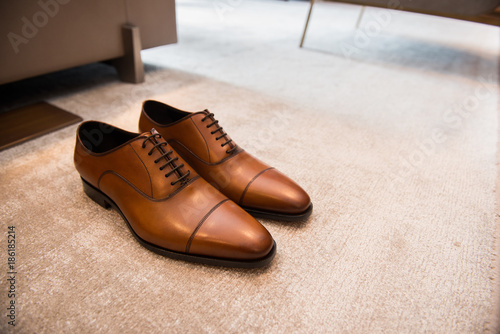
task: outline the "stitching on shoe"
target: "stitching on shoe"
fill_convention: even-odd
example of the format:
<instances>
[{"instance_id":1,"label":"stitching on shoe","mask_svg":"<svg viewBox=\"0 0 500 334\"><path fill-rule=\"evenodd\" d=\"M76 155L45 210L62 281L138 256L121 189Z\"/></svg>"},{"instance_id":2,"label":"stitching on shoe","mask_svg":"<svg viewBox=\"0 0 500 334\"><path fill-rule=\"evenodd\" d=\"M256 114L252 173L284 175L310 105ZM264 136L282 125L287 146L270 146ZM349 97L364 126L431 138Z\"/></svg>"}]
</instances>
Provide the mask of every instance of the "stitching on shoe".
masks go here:
<instances>
[{"instance_id":1,"label":"stitching on shoe","mask_svg":"<svg viewBox=\"0 0 500 334\"><path fill-rule=\"evenodd\" d=\"M242 202L246 193L250 186L260 175L269 170L274 169L274 167L270 167L263 170L253 177L249 182L245 188L242 194L238 203L240 205L242 205Z\"/></svg>"},{"instance_id":2,"label":"stitching on shoe","mask_svg":"<svg viewBox=\"0 0 500 334\"><path fill-rule=\"evenodd\" d=\"M232 158L236 157L238 154L244 152L244 150L239 147L237 151L230 156L227 157L216 163L213 163L207 162L198 156L193 152L186 146L180 142L174 139L170 139L166 141L170 144L173 142L180 145L181 146L195 158L206 165L212 166L216 166L225 162Z\"/></svg>"},{"instance_id":3,"label":"stitching on shoe","mask_svg":"<svg viewBox=\"0 0 500 334\"><path fill-rule=\"evenodd\" d=\"M78 136L79 145L81 145L81 147L84 151L85 152L91 156L96 157L101 157L105 156L122 148L132 143L137 140L146 138L146 136L138 134L138 136L132 139L107 151L99 153L93 152L83 145L81 138Z\"/></svg>"},{"instance_id":4,"label":"stitching on shoe","mask_svg":"<svg viewBox=\"0 0 500 334\"><path fill-rule=\"evenodd\" d=\"M114 171L110 170L108 170L101 174L101 175L98 180L97 185L98 183L99 190L103 191L102 190L99 185L100 185L101 180L104 176L109 174L114 175L120 178L121 179L143 197L150 201L157 202L161 202L169 199L173 197L178 193L184 189L195 181L202 178L198 175L192 178L184 185L180 187L168 196L164 198L156 199L149 196L139 189L133 184L125 178L119 174ZM108 197L110 196L106 194Z\"/></svg>"},{"instance_id":5,"label":"stitching on shoe","mask_svg":"<svg viewBox=\"0 0 500 334\"><path fill-rule=\"evenodd\" d=\"M208 160L210 163L211 159L211 154L209 146L204 136L201 131L191 117L190 119L193 124L196 128L203 139L206 145L207 150L208 154Z\"/></svg>"},{"instance_id":6,"label":"stitching on shoe","mask_svg":"<svg viewBox=\"0 0 500 334\"><path fill-rule=\"evenodd\" d=\"M230 200L228 199L224 199L214 206L200 221L192 233L186 245L185 253L189 253L190 248L193 240L196 234L203 224L214 211L218 208L224 203Z\"/></svg>"},{"instance_id":7,"label":"stitching on shoe","mask_svg":"<svg viewBox=\"0 0 500 334\"><path fill-rule=\"evenodd\" d=\"M131 144L129 144L132 149L139 159L143 165L146 171L149 178L151 190L151 197L153 198L154 196L153 191L153 187L152 183L151 176L147 167L144 162L139 155L135 150Z\"/></svg>"}]
</instances>

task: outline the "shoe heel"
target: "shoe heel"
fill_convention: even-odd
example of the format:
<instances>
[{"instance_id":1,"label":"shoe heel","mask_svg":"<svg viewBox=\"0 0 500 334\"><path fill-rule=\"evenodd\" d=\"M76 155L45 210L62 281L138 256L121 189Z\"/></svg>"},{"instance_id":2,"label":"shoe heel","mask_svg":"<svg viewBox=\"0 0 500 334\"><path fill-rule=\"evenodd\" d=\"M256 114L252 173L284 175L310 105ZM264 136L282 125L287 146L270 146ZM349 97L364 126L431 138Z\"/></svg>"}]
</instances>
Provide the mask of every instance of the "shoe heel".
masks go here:
<instances>
[{"instance_id":1,"label":"shoe heel","mask_svg":"<svg viewBox=\"0 0 500 334\"><path fill-rule=\"evenodd\" d=\"M106 196L100 191L91 185L86 181L82 178L83 188L86 195L94 201L101 206L106 209L109 209L111 206L107 199L107 196Z\"/></svg>"}]
</instances>

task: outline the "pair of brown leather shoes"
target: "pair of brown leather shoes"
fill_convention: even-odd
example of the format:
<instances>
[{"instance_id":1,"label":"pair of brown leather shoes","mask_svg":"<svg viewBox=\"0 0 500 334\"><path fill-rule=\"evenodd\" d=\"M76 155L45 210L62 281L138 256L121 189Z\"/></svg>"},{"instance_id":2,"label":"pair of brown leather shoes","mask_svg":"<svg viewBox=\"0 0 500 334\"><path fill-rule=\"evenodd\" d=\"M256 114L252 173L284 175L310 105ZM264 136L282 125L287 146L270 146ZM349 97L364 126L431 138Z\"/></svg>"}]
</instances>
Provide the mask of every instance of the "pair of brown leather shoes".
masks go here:
<instances>
[{"instance_id":1,"label":"pair of brown leather shoes","mask_svg":"<svg viewBox=\"0 0 500 334\"><path fill-rule=\"evenodd\" d=\"M185 112L156 101L145 101L139 121L140 134L129 132L101 122L89 121L83 123L78 127L74 158L76 168L81 175L85 193L104 208L113 207L122 215L132 233L143 246L160 254L174 258L210 264L238 267L259 267L269 264L276 252L276 244L266 228L251 216L291 221L305 219L312 213L312 206L309 196L295 183L283 174L253 157L235 144L219 125L213 114L206 110L194 113Z\"/></svg>"}]
</instances>

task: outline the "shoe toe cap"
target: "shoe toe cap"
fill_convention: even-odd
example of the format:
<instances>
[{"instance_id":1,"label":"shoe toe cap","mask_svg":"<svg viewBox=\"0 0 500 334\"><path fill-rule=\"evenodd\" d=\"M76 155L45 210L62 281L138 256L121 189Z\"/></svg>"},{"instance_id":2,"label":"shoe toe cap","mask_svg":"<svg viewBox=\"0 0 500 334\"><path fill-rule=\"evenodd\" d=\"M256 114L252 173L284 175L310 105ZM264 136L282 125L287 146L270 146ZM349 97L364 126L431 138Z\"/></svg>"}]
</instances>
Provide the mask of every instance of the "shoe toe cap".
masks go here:
<instances>
[{"instance_id":1,"label":"shoe toe cap","mask_svg":"<svg viewBox=\"0 0 500 334\"><path fill-rule=\"evenodd\" d=\"M189 253L206 256L239 260L255 260L263 258L270 253L274 245L274 241L267 229L232 201L227 201L213 212L210 215L203 223L196 233L189 247Z\"/></svg>"},{"instance_id":2,"label":"shoe toe cap","mask_svg":"<svg viewBox=\"0 0 500 334\"><path fill-rule=\"evenodd\" d=\"M310 197L302 188L289 178L275 169L269 169L260 175L248 185L246 191L243 195L240 203L243 207L286 214L299 214L304 212L309 209L311 202Z\"/></svg>"}]
</instances>

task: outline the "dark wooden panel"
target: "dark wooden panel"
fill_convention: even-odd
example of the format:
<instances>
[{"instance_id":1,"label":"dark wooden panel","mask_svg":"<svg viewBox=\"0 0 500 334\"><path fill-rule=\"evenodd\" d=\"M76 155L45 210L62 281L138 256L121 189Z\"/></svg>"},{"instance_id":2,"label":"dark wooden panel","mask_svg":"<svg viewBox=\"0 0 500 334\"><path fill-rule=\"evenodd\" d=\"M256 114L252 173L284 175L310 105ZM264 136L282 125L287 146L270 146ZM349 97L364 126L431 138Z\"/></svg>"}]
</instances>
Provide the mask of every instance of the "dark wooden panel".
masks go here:
<instances>
[{"instance_id":1,"label":"dark wooden panel","mask_svg":"<svg viewBox=\"0 0 500 334\"><path fill-rule=\"evenodd\" d=\"M57 130L69 125L82 121L82 118L50 104L45 102L41 102L5 112L0 113L0 150L2 150Z\"/></svg>"}]
</instances>

